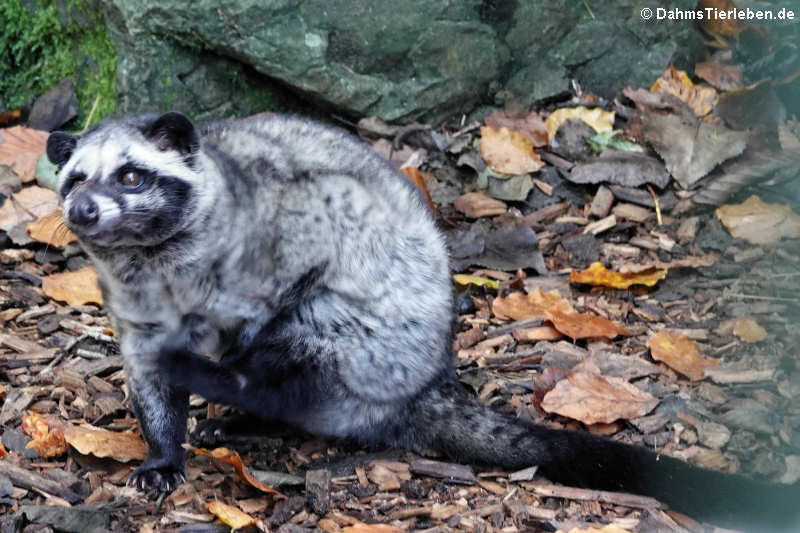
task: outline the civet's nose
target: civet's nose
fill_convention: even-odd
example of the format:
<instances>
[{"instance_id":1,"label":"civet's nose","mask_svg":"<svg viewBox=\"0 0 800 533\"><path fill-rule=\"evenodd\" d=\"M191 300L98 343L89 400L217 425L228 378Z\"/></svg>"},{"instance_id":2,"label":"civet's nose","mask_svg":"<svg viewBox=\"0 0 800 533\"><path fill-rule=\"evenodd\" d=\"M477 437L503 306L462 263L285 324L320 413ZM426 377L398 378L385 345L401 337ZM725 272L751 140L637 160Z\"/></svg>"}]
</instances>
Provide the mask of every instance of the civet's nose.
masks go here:
<instances>
[{"instance_id":1,"label":"civet's nose","mask_svg":"<svg viewBox=\"0 0 800 533\"><path fill-rule=\"evenodd\" d=\"M68 215L70 222L78 226L82 226L86 227L94 225L98 221L99 215L99 210L97 204L90 198L85 196L77 199L70 208Z\"/></svg>"}]
</instances>

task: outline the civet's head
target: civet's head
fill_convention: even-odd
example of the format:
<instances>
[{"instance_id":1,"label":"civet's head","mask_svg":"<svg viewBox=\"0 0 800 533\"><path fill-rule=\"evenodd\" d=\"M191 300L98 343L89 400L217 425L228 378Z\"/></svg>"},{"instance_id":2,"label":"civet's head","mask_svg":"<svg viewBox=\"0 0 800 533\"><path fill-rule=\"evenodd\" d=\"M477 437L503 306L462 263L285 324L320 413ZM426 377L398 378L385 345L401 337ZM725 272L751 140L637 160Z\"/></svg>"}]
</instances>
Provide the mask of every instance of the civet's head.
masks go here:
<instances>
[{"instance_id":1,"label":"civet's head","mask_svg":"<svg viewBox=\"0 0 800 533\"><path fill-rule=\"evenodd\" d=\"M192 122L180 113L171 112L160 116L147 116L103 123L80 137L61 132L51 134L47 142L47 155L51 162L59 167L58 184L66 224L82 241L100 247L135 246L153 246L162 243L180 231L188 213L196 202L198 173L196 156L199 147L198 134Z\"/></svg>"}]
</instances>

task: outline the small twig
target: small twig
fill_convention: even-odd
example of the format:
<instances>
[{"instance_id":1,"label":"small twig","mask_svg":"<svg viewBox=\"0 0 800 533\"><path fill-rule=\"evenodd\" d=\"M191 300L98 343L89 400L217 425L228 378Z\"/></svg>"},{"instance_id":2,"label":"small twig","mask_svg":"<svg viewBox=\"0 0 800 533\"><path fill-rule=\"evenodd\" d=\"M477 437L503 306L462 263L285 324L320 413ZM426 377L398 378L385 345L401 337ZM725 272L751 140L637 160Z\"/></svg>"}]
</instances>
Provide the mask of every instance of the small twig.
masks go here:
<instances>
[{"instance_id":1,"label":"small twig","mask_svg":"<svg viewBox=\"0 0 800 533\"><path fill-rule=\"evenodd\" d=\"M587 0L583 0L583 4L586 9L588 12L592 20L596 20L596 18L592 10L586 1Z\"/></svg>"},{"instance_id":2,"label":"small twig","mask_svg":"<svg viewBox=\"0 0 800 533\"><path fill-rule=\"evenodd\" d=\"M660 226L662 223L662 217L659 200L653 189L651 185L647 184L647 188L651 195L654 203L657 219L657 224Z\"/></svg>"},{"instance_id":3,"label":"small twig","mask_svg":"<svg viewBox=\"0 0 800 533\"><path fill-rule=\"evenodd\" d=\"M723 297L730 298L735 298L755 300L773 301L788 302L792 302L796 303L800 302L800 298L795 298L777 297L769 296L753 295L737 293L730 293L722 295Z\"/></svg>"},{"instance_id":4,"label":"small twig","mask_svg":"<svg viewBox=\"0 0 800 533\"><path fill-rule=\"evenodd\" d=\"M88 116L81 131L81 134L85 133L88 128L95 113L99 102L100 97L101 96L97 95L94 100L92 107Z\"/></svg>"}]
</instances>

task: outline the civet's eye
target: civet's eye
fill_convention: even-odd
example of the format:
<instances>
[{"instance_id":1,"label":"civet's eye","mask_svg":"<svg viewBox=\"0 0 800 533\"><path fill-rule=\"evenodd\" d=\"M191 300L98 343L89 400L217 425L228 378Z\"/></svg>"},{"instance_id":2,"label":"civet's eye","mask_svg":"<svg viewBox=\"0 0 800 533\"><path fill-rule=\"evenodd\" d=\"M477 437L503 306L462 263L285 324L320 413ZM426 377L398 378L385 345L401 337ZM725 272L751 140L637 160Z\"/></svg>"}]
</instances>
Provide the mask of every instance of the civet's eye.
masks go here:
<instances>
[{"instance_id":1,"label":"civet's eye","mask_svg":"<svg viewBox=\"0 0 800 533\"><path fill-rule=\"evenodd\" d=\"M130 187L136 187L142 183L142 178L140 174L134 171L127 171L122 174L120 178L120 182L123 186Z\"/></svg>"}]
</instances>

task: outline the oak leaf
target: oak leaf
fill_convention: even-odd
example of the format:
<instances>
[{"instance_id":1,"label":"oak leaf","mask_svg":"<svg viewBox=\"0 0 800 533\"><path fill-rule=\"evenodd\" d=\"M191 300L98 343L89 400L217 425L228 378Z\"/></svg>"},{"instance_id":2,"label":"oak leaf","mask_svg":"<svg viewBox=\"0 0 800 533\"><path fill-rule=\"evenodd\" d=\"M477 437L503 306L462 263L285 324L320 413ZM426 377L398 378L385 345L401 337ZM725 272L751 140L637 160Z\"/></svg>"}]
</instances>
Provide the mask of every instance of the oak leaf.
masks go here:
<instances>
[{"instance_id":1,"label":"oak leaf","mask_svg":"<svg viewBox=\"0 0 800 533\"><path fill-rule=\"evenodd\" d=\"M741 204L725 205L718 208L715 212L718 218L734 238L741 238L752 244L767 244L772 243L783 237L794 239L800 237L800 215L795 214L789 205L781 204L767 204L754 194Z\"/></svg>"},{"instance_id":2,"label":"oak leaf","mask_svg":"<svg viewBox=\"0 0 800 533\"><path fill-rule=\"evenodd\" d=\"M505 174L518 175L538 171L544 164L538 155L533 150L533 144L529 138L517 132L504 127L499 129L485 126L481 128L481 138L480 149L482 158L496 171Z\"/></svg>"},{"instance_id":3,"label":"oak leaf","mask_svg":"<svg viewBox=\"0 0 800 533\"><path fill-rule=\"evenodd\" d=\"M526 295L520 292L514 292L505 297L496 297L492 303L492 312L498 318L503 319L522 320L534 318L540 318L547 319L549 310L560 311L564 313L575 313L574 309L568 301L553 291L547 292L536 289Z\"/></svg>"},{"instance_id":4,"label":"oak leaf","mask_svg":"<svg viewBox=\"0 0 800 533\"><path fill-rule=\"evenodd\" d=\"M11 167L23 183L33 182L35 175L38 159L46 150L46 142L50 133L20 126L16 126L8 129L0 129L0 163Z\"/></svg>"},{"instance_id":5,"label":"oak leaf","mask_svg":"<svg viewBox=\"0 0 800 533\"><path fill-rule=\"evenodd\" d=\"M630 272L626 273L609 271L601 262L594 262L587 269L580 271L572 271L570 274L570 282L621 289L626 289L633 285L642 284L640 285L652 286L666 277L667 269L655 268L650 268L637 272Z\"/></svg>"},{"instance_id":6,"label":"oak leaf","mask_svg":"<svg viewBox=\"0 0 800 533\"><path fill-rule=\"evenodd\" d=\"M47 296L56 300L63 301L71 305L84 305L91 302L102 306L103 301L96 272L93 267L85 267L78 270L50 275L42 278L42 290Z\"/></svg>"},{"instance_id":7,"label":"oak leaf","mask_svg":"<svg viewBox=\"0 0 800 533\"><path fill-rule=\"evenodd\" d=\"M695 342L683 335L666 329L653 334L645 344L651 351L653 358L666 364L673 369L695 381L704 379L706 369L717 366L720 361L704 358L699 351Z\"/></svg>"},{"instance_id":8,"label":"oak leaf","mask_svg":"<svg viewBox=\"0 0 800 533\"><path fill-rule=\"evenodd\" d=\"M604 337L610 339L614 338L619 335L625 335L627 331L624 327L618 325L602 316L583 313L566 313L555 310L548 310L547 318L551 321L556 329L565 335L574 339L593 338Z\"/></svg>"}]
</instances>

